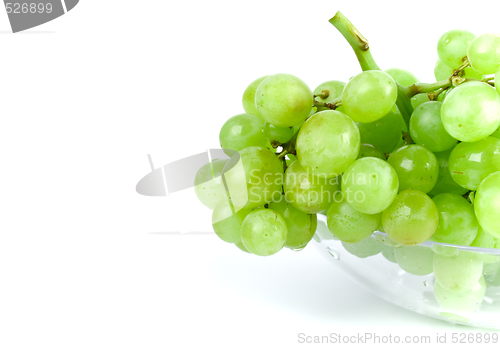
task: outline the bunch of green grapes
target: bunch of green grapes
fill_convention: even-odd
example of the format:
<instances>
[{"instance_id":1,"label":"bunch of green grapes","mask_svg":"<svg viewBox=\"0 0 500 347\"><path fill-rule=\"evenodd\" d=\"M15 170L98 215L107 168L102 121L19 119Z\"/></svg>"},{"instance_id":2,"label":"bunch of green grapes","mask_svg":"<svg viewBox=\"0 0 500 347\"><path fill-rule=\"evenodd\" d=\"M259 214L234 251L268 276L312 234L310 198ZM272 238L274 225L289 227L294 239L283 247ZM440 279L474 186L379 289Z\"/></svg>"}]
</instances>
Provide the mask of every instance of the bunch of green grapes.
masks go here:
<instances>
[{"instance_id":1,"label":"bunch of green grapes","mask_svg":"<svg viewBox=\"0 0 500 347\"><path fill-rule=\"evenodd\" d=\"M437 62L433 70L438 83L422 84L411 72L397 68L363 71L347 81L327 80L313 89L295 75L281 73L263 76L250 83L242 94L243 112L229 118L221 127L219 141L228 158L215 160L199 169L195 182L195 191L201 202L213 211L212 222L215 233L222 239L249 253L264 256L275 254L284 247L296 250L305 248L317 230L317 214L325 215L331 236L340 241L350 253L364 257L380 253L409 273L422 276L435 272L439 285L435 295L442 297L447 291L464 295L480 283L480 264L466 254L452 261L450 254L441 252L436 257L430 248L416 246L429 240L438 243L466 246L495 248L500 237L500 223L496 220L500 206L500 95L495 83L500 66L500 36L493 34L478 36L464 30L452 30L440 36L437 46ZM446 269L470 266L473 272L450 276ZM390 242L384 245L371 236L376 230L385 233ZM481 292L480 284L474 294Z\"/></svg>"}]
</instances>

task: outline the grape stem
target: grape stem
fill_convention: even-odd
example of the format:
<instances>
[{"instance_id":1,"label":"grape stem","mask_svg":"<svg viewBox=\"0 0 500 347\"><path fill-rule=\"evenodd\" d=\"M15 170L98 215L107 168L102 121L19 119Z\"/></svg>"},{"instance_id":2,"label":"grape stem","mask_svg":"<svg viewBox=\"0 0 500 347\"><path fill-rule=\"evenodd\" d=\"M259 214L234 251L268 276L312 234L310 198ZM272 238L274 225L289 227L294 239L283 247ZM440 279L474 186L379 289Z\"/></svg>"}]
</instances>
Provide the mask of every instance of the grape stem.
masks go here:
<instances>
[{"instance_id":1,"label":"grape stem","mask_svg":"<svg viewBox=\"0 0 500 347\"><path fill-rule=\"evenodd\" d=\"M344 37L348 42L355 53L359 63L363 71L372 70L381 70L376 63L370 51L368 41L344 15L339 11L329 21ZM396 104L404 119L407 126L409 127L409 122L411 114L413 111L410 98L405 88L398 84L397 83L398 93Z\"/></svg>"},{"instance_id":2,"label":"grape stem","mask_svg":"<svg viewBox=\"0 0 500 347\"><path fill-rule=\"evenodd\" d=\"M339 97L328 103L322 102L321 102L314 100L314 107L319 107L326 108L334 110L342 104L342 99L340 95Z\"/></svg>"},{"instance_id":3,"label":"grape stem","mask_svg":"<svg viewBox=\"0 0 500 347\"><path fill-rule=\"evenodd\" d=\"M330 94L328 90L324 90L319 93L315 95L314 94L314 98L319 97L322 99L324 99L328 98Z\"/></svg>"}]
</instances>

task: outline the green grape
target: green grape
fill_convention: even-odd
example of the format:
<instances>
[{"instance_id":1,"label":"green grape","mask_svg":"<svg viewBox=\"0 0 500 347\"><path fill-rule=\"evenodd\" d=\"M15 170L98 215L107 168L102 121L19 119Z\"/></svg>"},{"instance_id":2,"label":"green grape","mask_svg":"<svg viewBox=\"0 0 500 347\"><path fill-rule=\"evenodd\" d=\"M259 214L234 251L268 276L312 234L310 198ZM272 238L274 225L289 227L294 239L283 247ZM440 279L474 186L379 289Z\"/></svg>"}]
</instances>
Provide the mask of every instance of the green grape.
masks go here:
<instances>
[{"instance_id":1,"label":"green grape","mask_svg":"<svg viewBox=\"0 0 500 347\"><path fill-rule=\"evenodd\" d=\"M461 186L470 190L476 190L481 182L490 174L495 172L500 171L500 139L492 137L488 137L480 141L471 143L463 142L457 145L453 150L449 159L449 170L454 181Z\"/></svg>"},{"instance_id":2,"label":"green grape","mask_svg":"<svg viewBox=\"0 0 500 347\"><path fill-rule=\"evenodd\" d=\"M379 158L379 159L386 160L385 156L381 151L371 144L362 143L360 146L360 151L358 155L357 159L368 157L372 157Z\"/></svg>"},{"instance_id":3,"label":"green grape","mask_svg":"<svg viewBox=\"0 0 500 347\"><path fill-rule=\"evenodd\" d=\"M365 71L355 76L349 81L344 89L342 96L342 104L347 115L355 121L363 123L371 123L383 117L394 107L397 97L397 87L392 77L383 71L373 70Z\"/></svg>"},{"instance_id":4,"label":"green grape","mask_svg":"<svg viewBox=\"0 0 500 347\"><path fill-rule=\"evenodd\" d=\"M475 35L468 31L464 30L450 30L442 35L438 41L437 45L437 49L438 55L441 60L448 65L452 67L459 66L463 63L463 59L467 56L467 50L469 46L475 37Z\"/></svg>"},{"instance_id":5,"label":"green grape","mask_svg":"<svg viewBox=\"0 0 500 347\"><path fill-rule=\"evenodd\" d=\"M496 71L494 79L494 83L496 87L497 92L499 92L500 94L500 68ZM495 133L494 137L500 137L500 129L498 129Z\"/></svg>"},{"instance_id":6,"label":"green grape","mask_svg":"<svg viewBox=\"0 0 500 347\"><path fill-rule=\"evenodd\" d=\"M370 123L357 123L361 138L361 143L368 143L373 145L384 153L391 153L394 149L402 137L403 123L401 115L399 115L391 111L386 115L377 121Z\"/></svg>"},{"instance_id":7,"label":"green grape","mask_svg":"<svg viewBox=\"0 0 500 347\"><path fill-rule=\"evenodd\" d=\"M218 202L212 214L212 223L213 229L219 238L228 243L236 243L241 242L241 225L246 216L249 214L250 210L244 209L235 212L228 199L224 198Z\"/></svg>"},{"instance_id":8,"label":"green grape","mask_svg":"<svg viewBox=\"0 0 500 347\"><path fill-rule=\"evenodd\" d=\"M436 254L434 258L434 273L437 281L446 290L456 293L463 293L471 289L479 280L482 275L483 269L483 262L476 254L462 251L455 257L447 257Z\"/></svg>"},{"instance_id":9,"label":"green grape","mask_svg":"<svg viewBox=\"0 0 500 347\"><path fill-rule=\"evenodd\" d=\"M309 115L313 106L313 94L307 85L301 79L289 74L275 74L265 79L259 86L256 91L255 102L258 113L265 121L277 126L284 127L291 127L305 120Z\"/></svg>"},{"instance_id":10,"label":"green grape","mask_svg":"<svg viewBox=\"0 0 500 347\"><path fill-rule=\"evenodd\" d=\"M243 94L242 101L243 107L246 113L257 115L259 115L255 105L255 93L258 87L261 83L262 81L266 79L270 75L266 75L255 80L246 88Z\"/></svg>"},{"instance_id":11,"label":"green grape","mask_svg":"<svg viewBox=\"0 0 500 347\"><path fill-rule=\"evenodd\" d=\"M317 218L316 214L307 214L295 208L292 204L288 203L284 198L277 202L272 202L269 204L269 208L279 213L284 219L286 223L288 231L287 241L286 239L285 247L298 250L303 249L313 237L317 227Z\"/></svg>"},{"instance_id":12,"label":"green grape","mask_svg":"<svg viewBox=\"0 0 500 347\"><path fill-rule=\"evenodd\" d=\"M382 252L383 248L384 248L384 244L380 243L376 238L372 237L368 237L356 243L352 243L342 242L343 247L345 248L347 252L354 255L359 258L365 258L376 255Z\"/></svg>"},{"instance_id":13,"label":"green grape","mask_svg":"<svg viewBox=\"0 0 500 347\"><path fill-rule=\"evenodd\" d=\"M453 137L461 141L468 142L473 142L481 140L490 135L497 130L500 124L500 96L494 88L483 82L468 82L460 85L452 90L447 96L441 108L441 115L443 124L448 133Z\"/></svg>"},{"instance_id":14,"label":"green grape","mask_svg":"<svg viewBox=\"0 0 500 347\"><path fill-rule=\"evenodd\" d=\"M500 172L497 172L490 175L485 179L483 180L475 194L474 204L476 216L481 227L490 234L495 237L500 237L500 224L498 220L498 213L500 209Z\"/></svg>"},{"instance_id":15,"label":"green grape","mask_svg":"<svg viewBox=\"0 0 500 347\"><path fill-rule=\"evenodd\" d=\"M235 243L235 246L241 250L242 251L246 253L250 253L245 247L241 241L237 243Z\"/></svg>"},{"instance_id":16,"label":"green grape","mask_svg":"<svg viewBox=\"0 0 500 347\"><path fill-rule=\"evenodd\" d=\"M324 102L328 103L331 102L340 96L341 96L346 83L339 81L333 80L322 83L318 86L313 92L314 95L318 94L325 90L326 90L330 93L328 97L324 99L320 97L319 96L314 99L319 102Z\"/></svg>"},{"instance_id":17,"label":"green grape","mask_svg":"<svg viewBox=\"0 0 500 347\"><path fill-rule=\"evenodd\" d=\"M399 182L399 190L401 191L409 189L413 189L428 193L436 184L439 174L439 165L435 156L429 149L419 145L407 145L397 150L388 158L388 162L395 170L398 176Z\"/></svg>"},{"instance_id":18,"label":"green grape","mask_svg":"<svg viewBox=\"0 0 500 347\"><path fill-rule=\"evenodd\" d=\"M427 241L434 233L438 227L439 219L438 211L433 201L425 194L416 190L406 190L399 193L395 200L382 214L382 225L387 234L395 241L404 245L415 245Z\"/></svg>"},{"instance_id":19,"label":"green grape","mask_svg":"<svg viewBox=\"0 0 500 347\"><path fill-rule=\"evenodd\" d=\"M434 75L437 81L445 80L450 78L454 74L455 70L460 67L461 63L453 67L451 67L446 64L438 58L435 65L434 70ZM482 80L484 75L476 71L470 67L466 67L459 75L465 78L473 79Z\"/></svg>"},{"instance_id":20,"label":"green grape","mask_svg":"<svg viewBox=\"0 0 500 347\"><path fill-rule=\"evenodd\" d=\"M214 159L211 163L206 164L199 169L195 177L194 188L196 195L201 202L210 209L213 210L218 202L224 197L220 184L220 175L227 161L227 160Z\"/></svg>"},{"instance_id":21,"label":"green grape","mask_svg":"<svg viewBox=\"0 0 500 347\"><path fill-rule=\"evenodd\" d=\"M419 82L419 81L415 75L408 71L403 69L397 68L391 68L384 71L384 72L391 76L395 82L401 85L406 87Z\"/></svg>"},{"instance_id":22,"label":"green grape","mask_svg":"<svg viewBox=\"0 0 500 347\"><path fill-rule=\"evenodd\" d=\"M283 176L283 165L276 155L266 148L260 147L249 147L240 151L239 155L234 155L225 165L222 176L221 185L224 193L229 196L236 210L243 208L250 209L260 207L269 202L275 197L281 195Z\"/></svg>"},{"instance_id":23,"label":"green grape","mask_svg":"<svg viewBox=\"0 0 500 347\"><path fill-rule=\"evenodd\" d=\"M239 151L245 148L253 146L266 146L267 140L262 130L264 122L259 116L251 114L241 114L232 117L225 122L220 131L219 138L220 144L223 149L228 149L236 151ZM231 153L225 153L229 155Z\"/></svg>"},{"instance_id":24,"label":"green grape","mask_svg":"<svg viewBox=\"0 0 500 347\"><path fill-rule=\"evenodd\" d=\"M421 276L427 275L433 272L433 267L434 253L431 249L427 247L417 246L402 246L404 247L395 248L394 251L395 257L399 266L408 273L416 275Z\"/></svg>"},{"instance_id":25,"label":"green grape","mask_svg":"<svg viewBox=\"0 0 500 347\"><path fill-rule=\"evenodd\" d=\"M347 167L352 162L357 158L360 147L360 138L359 131L355 124L351 119L341 112L330 110L325 110L317 113L308 119L304 124L298 134L296 145L297 157L301 165L313 174L328 178L336 176L342 173Z\"/></svg>"},{"instance_id":26,"label":"green grape","mask_svg":"<svg viewBox=\"0 0 500 347\"><path fill-rule=\"evenodd\" d=\"M451 174L449 168L449 158L451 154L453 149L441 152L434 153L438 161L439 169L439 173L438 180L436 184L432 190L427 194L432 197L433 197L439 194L446 193L455 193L459 195L464 195L468 190L464 188L459 185L452 179Z\"/></svg>"},{"instance_id":27,"label":"green grape","mask_svg":"<svg viewBox=\"0 0 500 347\"><path fill-rule=\"evenodd\" d=\"M441 152L452 148L457 144L457 140L450 136L446 131L441 120L441 109L442 103L437 101L428 101L417 107L413 112L410 119L410 134L415 143L423 146L434 152Z\"/></svg>"},{"instance_id":28,"label":"green grape","mask_svg":"<svg viewBox=\"0 0 500 347\"><path fill-rule=\"evenodd\" d=\"M270 209L258 209L249 213L244 220L241 226L241 239L244 246L247 250L253 254L261 256L267 256L272 255L278 252L284 247L287 237L288 231L286 223L282 216L278 213Z\"/></svg>"},{"instance_id":29,"label":"green grape","mask_svg":"<svg viewBox=\"0 0 500 347\"><path fill-rule=\"evenodd\" d=\"M268 140L272 141L276 141L281 144L283 144L289 141L292 137L294 133L293 132L293 127L278 127L274 125L267 122L264 124L263 131L265 136Z\"/></svg>"},{"instance_id":30,"label":"green grape","mask_svg":"<svg viewBox=\"0 0 500 347\"><path fill-rule=\"evenodd\" d=\"M397 249L391 246L385 245L384 246L382 251L382 255L389 261L393 263L397 263L397 261L395 255L395 249Z\"/></svg>"},{"instance_id":31,"label":"green grape","mask_svg":"<svg viewBox=\"0 0 500 347\"><path fill-rule=\"evenodd\" d=\"M367 214L376 214L385 210L394 200L398 192L398 178L396 172L386 161L376 158L369 157L357 160L349 166L342 176L342 194L344 198L353 208L362 213Z\"/></svg>"},{"instance_id":32,"label":"green grape","mask_svg":"<svg viewBox=\"0 0 500 347\"><path fill-rule=\"evenodd\" d=\"M431 240L436 242L467 246L471 245L477 235L479 226L474 211L473 206L464 198L457 194L443 193L432 198L439 212L439 225Z\"/></svg>"},{"instance_id":33,"label":"green grape","mask_svg":"<svg viewBox=\"0 0 500 347\"><path fill-rule=\"evenodd\" d=\"M344 242L351 243L356 243L370 236L376 230L381 218L380 214L374 214L370 215L359 212L350 206L345 200L344 200L340 202L334 201L330 206L327 216L327 221L329 229L335 237Z\"/></svg>"},{"instance_id":34,"label":"green grape","mask_svg":"<svg viewBox=\"0 0 500 347\"><path fill-rule=\"evenodd\" d=\"M469 62L473 69L483 74L492 74L496 72L500 66L500 34L484 34L475 38L469 46L467 54Z\"/></svg>"},{"instance_id":35,"label":"green grape","mask_svg":"<svg viewBox=\"0 0 500 347\"><path fill-rule=\"evenodd\" d=\"M434 285L434 291L436 299L443 309L459 312L473 312L478 310L484 298L486 290L486 283L484 278L482 275L478 282L470 289L462 293L457 293L446 290L438 281Z\"/></svg>"},{"instance_id":36,"label":"green grape","mask_svg":"<svg viewBox=\"0 0 500 347\"><path fill-rule=\"evenodd\" d=\"M428 93L420 93L418 94L417 94L411 98L411 103L412 107L414 110L418 108L417 107L426 102L430 101Z\"/></svg>"},{"instance_id":37,"label":"green grape","mask_svg":"<svg viewBox=\"0 0 500 347\"><path fill-rule=\"evenodd\" d=\"M286 200L293 204L293 206L301 211L309 214L318 213L327 209L334 200L336 192L340 189L337 177L327 178L313 175L300 165L300 161L295 161L286 169L285 176L284 190Z\"/></svg>"},{"instance_id":38,"label":"green grape","mask_svg":"<svg viewBox=\"0 0 500 347\"><path fill-rule=\"evenodd\" d=\"M477 236L470 246L474 247L485 248L500 249L500 237L496 237L483 230L480 226L478 231Z\"/></svg>"}]
</instances>

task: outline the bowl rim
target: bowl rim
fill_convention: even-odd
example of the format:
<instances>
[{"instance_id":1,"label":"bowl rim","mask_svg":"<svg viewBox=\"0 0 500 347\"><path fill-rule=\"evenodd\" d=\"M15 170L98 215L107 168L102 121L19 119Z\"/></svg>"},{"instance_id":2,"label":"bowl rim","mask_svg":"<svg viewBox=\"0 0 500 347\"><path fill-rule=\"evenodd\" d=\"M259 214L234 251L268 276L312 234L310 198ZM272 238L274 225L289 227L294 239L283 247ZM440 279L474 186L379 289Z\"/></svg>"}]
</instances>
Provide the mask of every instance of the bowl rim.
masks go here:
<instances>
[{"instance_id":1,"label":"bowl rim","mask_svg":"<svg viewBox=\"0 0 500 347\"><path fill-rule=\"evenodd\" d=\"M427 240L422 243L414 245L415 246L422 246L432 248L433 246L437 246L448 247L463 251L500 256L500 249L488 248L484 248L472 246L468 246L458 245ZM372 235L368 237L376 238L377 235L391 237L387 233L376 230ZM324 215L318 214L318 219L322 221L327 225L327 217ZM392 241L396 244L398 242ZM402 247L406 245L401 244Z\"/></svg>"}]
</instances>

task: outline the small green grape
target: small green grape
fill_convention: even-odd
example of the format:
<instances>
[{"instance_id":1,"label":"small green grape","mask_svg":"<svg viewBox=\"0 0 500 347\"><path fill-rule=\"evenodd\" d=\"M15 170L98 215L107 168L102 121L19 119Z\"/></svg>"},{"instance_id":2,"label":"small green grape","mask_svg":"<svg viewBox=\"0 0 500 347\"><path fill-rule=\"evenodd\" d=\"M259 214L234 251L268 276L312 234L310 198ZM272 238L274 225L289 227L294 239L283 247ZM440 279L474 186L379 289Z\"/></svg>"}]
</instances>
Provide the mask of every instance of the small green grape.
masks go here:
<instances>
[{"instance_id":1,"label":"small green grape","mask_svg":"<svg viewBox=\"0 0 500 347\"><path fill-rule=\"evenodd\" d=\"M344 199L343 201L338 202L334 201L330 206L327 216L328 227L334 236L343 242L354 243L358 242L372 235L380 222L381 214L374 214L370 215L359 212L350 206Z\"/></svg>"},{"instance_id":2,"label":"small green grape","mask_svg":"<svg viewBox=\"0 0 500 347\"><path fill-rule=\"evenodd\" d=\"M398 175L400 191L411 189L419 190L427 194L436 184L439 174L439 167L438 162L434 154L428 149L419 145L407 145L393 152L388 159L388 163L392 166Z\"/></svg>"},{"instance_id":3,"label":"small green grape","mask_svg":"<svg viewBox=\"0 0 500 347\"><path fill-rule=\"evenodd\" d=\"M219 136L219 140L222 148L237 151L239 151L245 148L253 146L266 146L267 140L263 132L264 121L259 116L247 113L238 115L232 117L226 121L221 129Z\"/></svg>"},{"instance_id":4,"label":"small green grape","mask_svg":"<svg viewBox=\"0 0 500 347\"><path fill-rule=\"evenodd\" d=\"M311 112L313 105L313 94L307 85L297 77L289 74L275 74L267 78L258 86L255 96L255 103L257 111L262 118L267 122L280 127L291 127L305 120Z\"/></svg>"},{"instance_id":5,"label":"small green grape","mask_svg":"<svg viewBox=\"0 0 500 347\"><path fill-rule=\"evenodd\" d=\"M262 81L266 79L270 75L266 75L255 80L246 88L243 94L242 101L243 107L246 113L257 115L259 115L255 105L255 94L256 90Z\"/></svg>"},{"instance_id":6,"label":"small green grape","mask_svg":"<svg viewBox=\"0 0 500 347\"><path fill-rule=\"evenodd\" d=\"M417 190L406 190L399 193L395 200L382 214L382 225L387 234L395 241L401 244L409 246L419 244L428 240L434 233L437 229L439 222L439 218L438 211L433 201L425 194Z\"/></svg>"},{"instance_id":7,"label":"small green grape","mask_svg":"<svg viewBox=\"0 0 500 347\"><path fill-rule=\"evenodd\" d=\"M394 107L397 97L397 86L391 76L384 72L375 70L369 70L361 73L355 76L349 81L344 89L342 96L342 104L347 115L357 122L366 123L371 123L383 117Z\"/></svg>"},{"instance_id":8,"label":"small green grape","mask_svg":"<svg viewBox=\"0 0 500 347\"><path fill-rule=\"evenodd\" d=\"M241 239L244 246L247 250L253 254L261 256L268 256L279 252L285 244L287 237L288 231L286 223L282 216L278 213L270 209L259 209L251 212L245 217L241 226Z\"/></svg>"},{"instance_id":9,"label":"small green grape","mask_svg":"<svg viewBox=\"0 0 500 347\"><path fill-rule=\"evenodd\" d=\"M415 75L408 71L403 69L397 68L391 68L384 71L384 72L388 74L393 78L395 82L401 85L406 87L419 82L419 81Z\"/></svg>"},{"instance_id":10,"label":"small green grape","mask_svg":"<svg viewBox=\"0 0 500 347\"><path fill-rule=\"evenodd\" d=\"M459 312L473 312L478 310L484 298L486 290L486 283L484 278L482 275L478 282L470 289L462 293L457 293L447 290L437 281L434 285L434 291L436 299L443 309Z\"/></svg>"},{"instance_id":11,"label":"small green grape","mask_svg":"<svg viewBox=\"0 0 500 347\"><path fill-rule=\"evenodd\" d=\"M411 274L422 276L427 275L433 272L433 267L434 253L431 249L427 247L417 246L402 246L404 247L394 248L394 254L397 262L400 267L405 271Z\"/></svg>"},{"instance_id":12,"label":"small green grape","mask_svg":"<svg viewBox=\"0 0 500 347\"><path fill-rule=\"evenodd\" d=\"M373 256L378 254L382 252L384 245L375 238L373 237L368 237L356 243L352 243L342 242L342 244L346 251L354 255L359 258L365 258Z\"/></svg>"},{"instance_id":13,"label":"small green grape","mask_svg":"<svg viewBox=\"0 0 500 347\"><path fill-rule=\"evenodd\" d=\"M500 66L500 34L485 34L477 37L470 44L467 54L469 62L473 69L483 74L492 74L496 72Z\"/></svg>"},{"instance_id":14,"label":"small green grape","mask_svg":"<svg viewBox=\"0 0 500 347\"><path fill-rule=\"evenodd\" d=\"M336 99L337 98L342 95L343 90L345 87L346 83L339 81L333 80L322 83L318 86L313 92L314 95L318 94L326 90L330 93L328 97L324 99L320 97L319 96L314 99L319 102L324 102L329 103Z\"/></svg>"},{"instance_id":15,"label":"small green grape","mask_svg":"<svg viewBox=\"0 0 500 347\"><path fill-rule=\"evenodd\" d=\"M434 152L439 152L447 150L454 147L458 141L448 134L443 125L441 119L441 107L442 103L437 101L428 101L417 107L413 112L410 119L410 134L415 143L423 146Z\"/></svg>"},{"instance_id":16,"label":"small green grape","mask_svg":"<svg viewBox=\"0 0 500 347\"><path fill-rule=\"evenodd\" d=\"M227 160L214 159L211 163L206 164L199 169L195 177L194 188L196 195L201 202L210 209L213 210L218 202L224 197L224 195L220 185L220 175L227 161Z\"/></svg>"},{"instance_id":17,"label":"small green grape","mask_svg":"<svg viewBox=\"0 0 500 347\"><path fill-rule=\"evenodd\" d=\"M461 251L456 257L447 257L436 254L434 258L434 273L437 281L446 290L456 293L463 293L473 288L482 275L483 269L483 262L475 253Z\"/></svg>"},{"instance_id":18,"label":"small green grape","mask_svg":"<svg viewBox=\"0 0 500 347\"><path fill-rule=\"evenodd\" d=\"M250 213L250 210L244 209L235 212L228 199L222 199L216 206L212 215L212 225L215 232L219 238L228 243L236 243L241 242L241 225L246 216Z\"/></svg>"},{"instance_id":19,"label":"small green grape","mask_svg":"<svg viewBox=\"0 0 500 347\"><path fill-rule=\"evenodd\" d=\"M481 182L475 195L474 206L476 215L480 225L485 231L495 237L500 237L500 224L498 220L498 212L500 209L500 172L497 172L490 175Z\"/></svg>"},{"instance_id":20,"label":"small green grape","mask_svg":"<svg viewBox=\"0 0 500 347\"><path fill-rule=\"evenodd\" d=\"M367 157L373 157L378 158L383 160L387 160L385 156L381 151L371 144L362 143L360 146L360 151L358 155L357 159L359 159Z\"/></svg>"},{"instance_id":21,"label":"small green grape","mask_svg":"<svg viewBox=\"0 0 500 347\"><path fill-rule=\"evenodd\" d=\"M288 230L287 241L286 239L285 247L297 250L305 247L313 237L317 227L317 218L316 214L307 214L295 208L292 204L288 203L284 198L277 202L272 201L269 205L269 208L279 213L285 220Z\"/></svg>"},{"instance_id":22,"label":"small green grape","mask_svg":"<svg viewBox=\"0 0 500 347\"><path fill-rule=\"evenodd\" d=\"M428 194L431 197L444 193L454 193L459 195L463 195L469 190L459 185L452 179L451 174L449 168L449 158L453 150L453 149L441 152L434 153L438 161L439 167L439 174L437 183L434 187Z\"/></svg>"},{"instance_id":23,"label":"small green grape","mask_svg":"<svg viewBox=\"0 0 500 347\"><path fill-rule=\"evenodd\" d=\"M458 194L452 194L446 193L435 196L433 200L439 212L439 225L431 240L436 242L467 246L471 245L477 235L479 226L475 215L473 207L468 201Z\"/></svg>"},{"instance_id":24,"label":"small green grape","mask_svg":"<svg viewBox=\"0 0 500 347\"><path fill-rule=\"evenodd\" d=\"M289 141L292 137L294 133L293 132L293 127L277 127L267 122L264 124L263 131L265 136L268 140L273 141L277 141L278 143L283 144Z\"/></svg>"},{"instance_id":25,"label":"small green grape","mask_svg":"<svg viewBox=\"0 0 500 347\"><path fill-rule=\"evenodd\" d=\"M391 111L386 115L377 121L370 123L357 123L361 138L361 142L371 144L373 145L384 153L391 153L402 138L403 125L402 116Z\"/></svg>"},{"instance_id":26,"label":"small green grape","mask_svg":"<svg viewBox=\"0 0 500 347\"><path fill-rule=\"evenodd\" d=\"M437 48L439 58L450 67L460 66L463 62L463 58L467 57L467 50L475 37L475 35L468 31L464 30L450 30L442 35L438 41Z\"/></svg>"}]
</instances>

